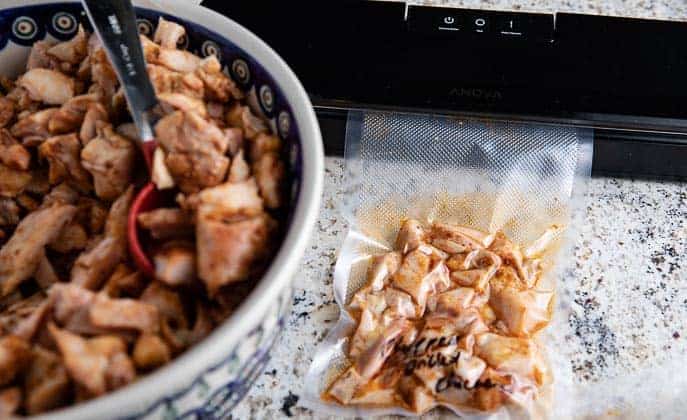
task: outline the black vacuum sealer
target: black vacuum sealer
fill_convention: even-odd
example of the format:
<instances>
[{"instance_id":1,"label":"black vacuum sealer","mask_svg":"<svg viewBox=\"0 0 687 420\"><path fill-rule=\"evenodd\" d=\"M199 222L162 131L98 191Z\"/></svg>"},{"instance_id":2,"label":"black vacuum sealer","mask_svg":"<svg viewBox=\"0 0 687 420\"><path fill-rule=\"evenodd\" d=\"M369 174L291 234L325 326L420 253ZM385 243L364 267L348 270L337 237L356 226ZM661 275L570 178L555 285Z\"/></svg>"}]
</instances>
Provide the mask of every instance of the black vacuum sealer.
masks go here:
<instances>
[{"instance_id":1,"label":"black vacuum sealer","mask_svg":"<svg viewBox=\"0 0 687 420\"><path fill-rule=\"evenodd\" d=\"M384 110L428 113L594 127L593 174L687 179L687 22L662 21L564 13L543 14L413 6L398 2L348 1L293 2L254 0L206 0L201 4L238 21L267 42L287 61L303 83L317 111L328 154L342 154L348 113L352 110Z\"/></svg>"}]
</instances>

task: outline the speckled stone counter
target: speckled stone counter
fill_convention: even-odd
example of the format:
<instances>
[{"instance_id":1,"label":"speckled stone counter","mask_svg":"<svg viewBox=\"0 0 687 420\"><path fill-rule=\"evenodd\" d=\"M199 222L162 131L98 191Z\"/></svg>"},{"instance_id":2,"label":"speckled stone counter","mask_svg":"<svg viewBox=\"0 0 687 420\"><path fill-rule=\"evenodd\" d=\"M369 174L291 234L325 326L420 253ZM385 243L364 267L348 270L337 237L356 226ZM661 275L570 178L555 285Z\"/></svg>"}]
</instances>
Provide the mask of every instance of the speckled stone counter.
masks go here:
<instances>
[{"instance_id":1,"label":"speckled stone counter","mask_svg":"<svg viewBox=\"0 0 687 420\"><path fill-rule=\"evenodd\" d=\"M595 178L590 181L586 197L585 219L574 250L575 269L564 281L572 283L572 314L568 321L572 333L565 339L575 355L571 360L573 379L578 383L603 384L605 380L627 374L659 362L670 355L687 355L687 261L683 257L687 250L687 184L606 178ZM272 359L263 375L232 415L238 419L267 419L289 417L304 419L326 419L298 405L304 377L317 346L337 320L338 310L332 295L332 268L348 227L336 208L342 196L343 159L327 158L323 204L313 237L294 282L293 309L282 336L272 353ZM687 4L683 0L661 1L639 0L613 1L531 0L518 2L466 0L462 1L435 1L430 3L485 9L543 11L572 11L627 16L687 19ZM678 418L687 415L683 410L663 415ZM425 418L438 418L447 412L434 412Z\"/></svg>"}]
</instances>

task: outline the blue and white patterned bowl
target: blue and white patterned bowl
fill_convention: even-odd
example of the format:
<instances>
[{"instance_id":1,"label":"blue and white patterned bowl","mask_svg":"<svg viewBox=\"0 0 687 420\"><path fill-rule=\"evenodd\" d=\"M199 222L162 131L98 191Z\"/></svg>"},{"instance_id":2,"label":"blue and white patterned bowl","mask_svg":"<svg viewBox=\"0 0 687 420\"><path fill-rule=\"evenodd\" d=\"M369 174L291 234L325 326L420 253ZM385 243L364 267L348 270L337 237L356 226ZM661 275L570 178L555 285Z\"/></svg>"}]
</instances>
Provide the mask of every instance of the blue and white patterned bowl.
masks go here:
<instances>
[{"instance_id":1,"label":"blue and white patterned bowl","mask_svg":"<svg viewBox=\"0 0 687 420\"><path fill-rule=\"evenodd\" d=\"M140 32L152 34L159 16L182 23L187 31L187 38L182 42L185 48L200 55L217 54L227 73L249 94L249 103L254 111L265 117L287 145L289 152L289 168L292 190L288 214L289 227L279 251L263 278L235 313L202 342L192 348L168 365L109 395L48 414L44 418L57 419L165 418L224 418L245 394L268 360L270 349L283 325L283 321L290 308L291 296L290 284L306 246L316 219L322 191L323 163L322 141L314 112L305 91L293 73L277 54L253 34L228 18L184 0L136 1ZM42 0L1 0L0 5L0 75L13 77L23 72L30 47L33 43L46 37L61 40L72 38L81 22L89 26L79 2Z\"/></svg>"}]
</instances>

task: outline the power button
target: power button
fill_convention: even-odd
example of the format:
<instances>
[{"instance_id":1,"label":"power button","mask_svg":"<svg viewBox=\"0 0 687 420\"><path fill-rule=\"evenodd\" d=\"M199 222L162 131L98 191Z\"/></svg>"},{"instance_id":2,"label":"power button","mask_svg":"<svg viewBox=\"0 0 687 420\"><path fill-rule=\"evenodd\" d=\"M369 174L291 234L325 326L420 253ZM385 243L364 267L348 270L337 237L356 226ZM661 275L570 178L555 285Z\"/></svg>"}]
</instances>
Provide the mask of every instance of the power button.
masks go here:
<instances>
[{"instance_id":1,"label":"power button","mask_svg":"<svg viewBox=\"0 0 687 420\"><path fill-rule=\"evenodd\" d=\"M459 23L459 19L453 14L448 14L444 13L445 14L438 15L435 19L435 23L434 25L438 31L459 31L462 29Z\"/></svg>"}]
</instances>

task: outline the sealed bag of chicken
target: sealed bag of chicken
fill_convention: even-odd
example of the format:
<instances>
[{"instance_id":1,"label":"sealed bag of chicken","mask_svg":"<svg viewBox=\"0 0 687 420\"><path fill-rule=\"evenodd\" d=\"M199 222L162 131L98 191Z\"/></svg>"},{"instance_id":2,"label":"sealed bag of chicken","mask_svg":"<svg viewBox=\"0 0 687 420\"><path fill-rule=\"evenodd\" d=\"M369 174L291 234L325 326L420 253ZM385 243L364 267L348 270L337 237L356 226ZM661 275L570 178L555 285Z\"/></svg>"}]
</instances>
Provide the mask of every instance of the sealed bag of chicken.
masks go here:
<instances>
[{"instance_id":1,"label":"sealed bag of chicken","mask_svg":"<svg viewBox=\"0 0 687 420\"><path fill-rule=\"evenodd\" d=\"M570 384L569 369L559 351L561 333L550 333L566 322L556 318L556 284L563 281L569 260L565 245L570 244L579 197L590 171L592 147L591 132L585 129L386 113L359 113L349 119L346 143L345 201L341 206L351 226L334 269L334 293L342 314L316 355L306 378L305 405L318 411L341 416L366 416L387 414L420 415L441 406L459 415L476 418L545 418L566 416L566 389Z\"/></svg>"}]
</instances>

